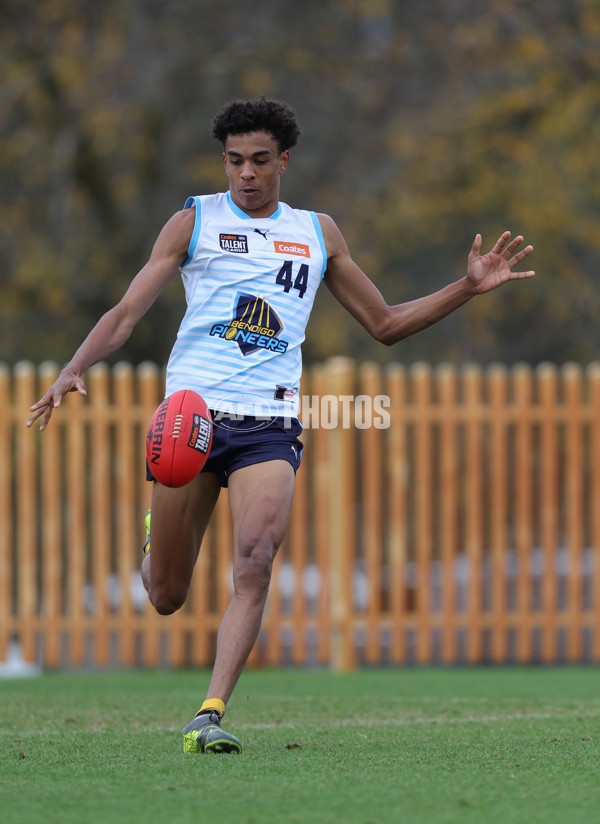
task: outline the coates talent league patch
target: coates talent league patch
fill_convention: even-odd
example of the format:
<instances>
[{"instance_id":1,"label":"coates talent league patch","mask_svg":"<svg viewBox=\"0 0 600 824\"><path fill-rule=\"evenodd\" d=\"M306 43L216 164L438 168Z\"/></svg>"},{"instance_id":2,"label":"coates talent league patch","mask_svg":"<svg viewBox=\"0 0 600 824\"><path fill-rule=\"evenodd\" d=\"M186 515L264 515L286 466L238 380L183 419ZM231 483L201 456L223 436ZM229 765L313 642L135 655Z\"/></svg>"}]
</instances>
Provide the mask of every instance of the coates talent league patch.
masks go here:
<instances>
[{"instance_id":1,"label":"coates talent league patch","mask_svg":"<svg viewBox=\"0 0 600 824\"><path fill-rule=\"evenodd\" d=\"M236 253L248 253L247 235L229 234L221 233L219 236L221 248L225 251Z\"/></svg>"}]
</instances>

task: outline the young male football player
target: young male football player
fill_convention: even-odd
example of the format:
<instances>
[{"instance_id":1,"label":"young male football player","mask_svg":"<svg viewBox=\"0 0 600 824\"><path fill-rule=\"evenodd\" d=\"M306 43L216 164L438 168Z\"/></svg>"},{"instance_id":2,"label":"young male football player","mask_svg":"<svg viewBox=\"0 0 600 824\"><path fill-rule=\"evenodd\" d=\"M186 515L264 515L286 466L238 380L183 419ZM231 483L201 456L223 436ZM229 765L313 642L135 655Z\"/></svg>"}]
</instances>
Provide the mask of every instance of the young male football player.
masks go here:
<instances>
[{"instance_id":1,"label":"young male football player","mask_svg":"<svg viewBox=\"0 0 600 824\"><path fill-rule=\"evenodd\" d=\"M302 343L316 292L322 280L340 303L375 338L388 346L429 327L470 300L511 280L533 277L534 271L515 272L513 268L533 251L530 245L517 252L524 238L504 232L487 255L480 255L482 240L478 233L470 251L465 275L436 293L391 306L353 260L338 227L330 216L291 208L280 200L280 183L299 135L295 114L286 103L264 99L229 102L213 121L213 135L223 146L223 164L229 183L228 192L193 197L163 226L148 260L117 305L103 315L45 395L31 407L29 426L42 415L42 430L67 391L86 393L83 372L121 347L171 278L181 272L188 305L167 365L166 394L188 387L199 393L214 412L213 448L202 472L184 488L169 488L153 483L151 541L148 534L141 574L151 602L160 614L171 614L184 603L203 536L222 487L228 487L234 538L233 594L219 628L214 666L205 701L183 731L186 752L241 752L240 741L221 727L222 714L256 640L270 583L272 564L288 523L296 472L301 460L300 424L297 419Z\"/></svg>"}]
</instances>

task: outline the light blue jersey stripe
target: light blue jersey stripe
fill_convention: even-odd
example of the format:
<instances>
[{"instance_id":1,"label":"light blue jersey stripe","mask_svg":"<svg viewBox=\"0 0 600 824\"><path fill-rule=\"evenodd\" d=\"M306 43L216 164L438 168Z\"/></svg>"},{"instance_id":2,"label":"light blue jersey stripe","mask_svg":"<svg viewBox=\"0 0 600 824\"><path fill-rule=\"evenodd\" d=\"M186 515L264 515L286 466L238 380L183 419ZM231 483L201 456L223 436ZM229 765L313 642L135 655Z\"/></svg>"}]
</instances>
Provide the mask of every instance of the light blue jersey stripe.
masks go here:
<instances>
[{"instance_id":1,"label":"light blue jersey stripe","mask_svg":"<svg viewBox=\"0 0 600 824\"><path fill-rule=\"evenodd\" d=\"M312 219L315 230L320 246L323 259L323 265L321 275L321 279L323 278L327 267L327 252L321 225L317 215L314 211L309 212Z\"/></svg>"},{"instance_id":2,"label":"light blue jersey stripe","mask_svg":"<svg viewBox=\"0 0 600 824\"><path fill-rule=\"evenodd\" d=\"M228 203L233 212L239 217L246 220L254 220L254 218L250 215L245 212L236 205L232 198L229 190L226 194ZM276 219L280 216L281 212L281 206L279 205L277 209L270 215L265 219Z\"/></svg>"},{"instance_id":3,"label":"light blue jersey stripe","mask_svg":"<svg viewBox=\"0 0 600 824\"><path fill-rule=\"evenodd\" d=\"M185 209L191 208L192 204L196 204L196 213L194 227L188 250L188 256L183 265L185 265L192 260L200 232L201 226L201 207L200 198L196 196L197 197L189 197L186 201L184 208Z\"/></svg>"}]
</instances>

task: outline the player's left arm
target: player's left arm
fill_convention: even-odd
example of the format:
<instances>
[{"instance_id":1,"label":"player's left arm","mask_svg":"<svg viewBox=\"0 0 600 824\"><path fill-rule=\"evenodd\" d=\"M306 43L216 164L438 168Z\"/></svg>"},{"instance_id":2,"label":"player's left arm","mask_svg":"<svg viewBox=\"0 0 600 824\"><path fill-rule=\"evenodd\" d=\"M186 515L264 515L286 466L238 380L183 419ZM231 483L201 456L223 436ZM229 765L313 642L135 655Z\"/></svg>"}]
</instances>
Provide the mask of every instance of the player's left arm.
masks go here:
<instances>
[{"instance_id":1,"label":"player's left arm","mask_svg":"<svg viewBox=\"0 0 600 824\"><path fill-rule=\"evenodd\" d=\"M391 345L434 324L464 304L474 296L490 291L511 280L534 277L534 271L517 272L512 269L534 250L530 245L517 252L518 247L523 243L523 237L519 235L510 241L511 232L504 232L489 253L480 255L482 241L481 234L476 236L468 257L467 271L464 277L431 294L412 301L389 306L378 289L353 260L341 232L330 217L320 214L319 219L323 232L328 258L324 281L334 296L373 337L387 345Z\"/></svg>"}]
</instances>

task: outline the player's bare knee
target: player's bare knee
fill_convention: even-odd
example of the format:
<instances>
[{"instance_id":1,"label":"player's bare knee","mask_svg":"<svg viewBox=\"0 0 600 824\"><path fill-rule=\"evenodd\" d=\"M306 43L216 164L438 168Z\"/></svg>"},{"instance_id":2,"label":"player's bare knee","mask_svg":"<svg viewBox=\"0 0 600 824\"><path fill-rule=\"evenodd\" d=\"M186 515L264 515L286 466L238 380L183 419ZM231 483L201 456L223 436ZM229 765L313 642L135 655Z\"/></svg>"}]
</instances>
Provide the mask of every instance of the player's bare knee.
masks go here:
<instances>
[{"instance_id":1,"label":"player's bare knee","mask_svg":"<svg viewBox=\"0 0 600 824\"><path fill-rule=\"evenodd\" d=\"M183 587L171 585L167 587L163 586L151 586L149 592L150 600L156 611L162 615L170 615L177 611L185 602L187 594L187 589Z\"/></svg>"},{"instance_id":2,"label":"player's bare knee","mask_svg":"<svg viewBox=\"0 0 600 824\"><path fill-rule=\"evenodd\" d=\"M234 587L237 595L246 595L250 594L262 597L268 590L271 578L274 553L272 545L256 545L246 554L241 555L234 568Z\"/></svg>"}]
</instances>

